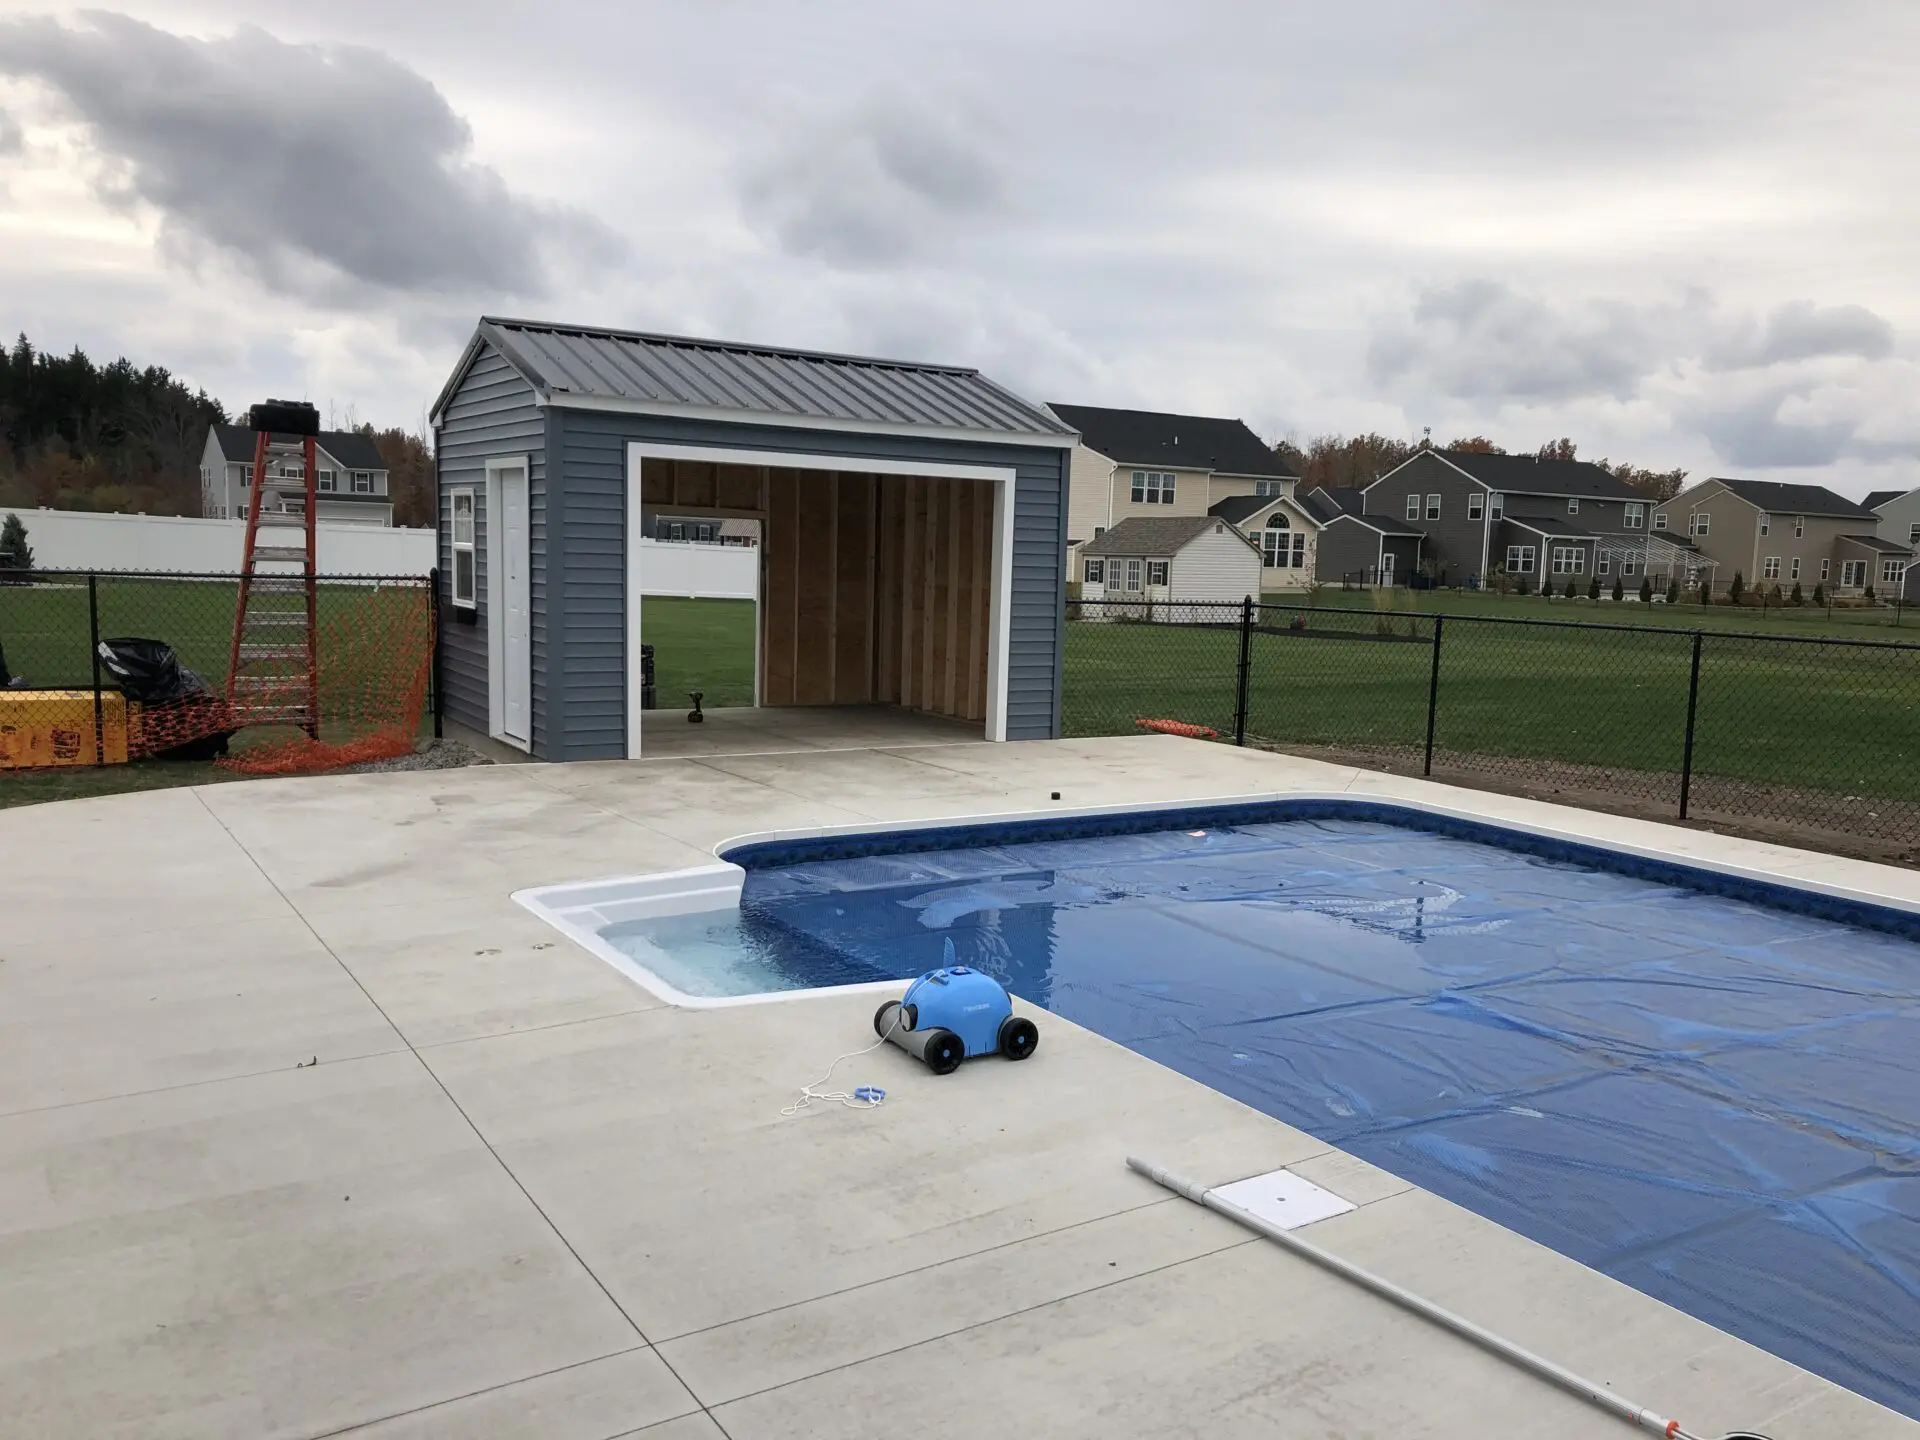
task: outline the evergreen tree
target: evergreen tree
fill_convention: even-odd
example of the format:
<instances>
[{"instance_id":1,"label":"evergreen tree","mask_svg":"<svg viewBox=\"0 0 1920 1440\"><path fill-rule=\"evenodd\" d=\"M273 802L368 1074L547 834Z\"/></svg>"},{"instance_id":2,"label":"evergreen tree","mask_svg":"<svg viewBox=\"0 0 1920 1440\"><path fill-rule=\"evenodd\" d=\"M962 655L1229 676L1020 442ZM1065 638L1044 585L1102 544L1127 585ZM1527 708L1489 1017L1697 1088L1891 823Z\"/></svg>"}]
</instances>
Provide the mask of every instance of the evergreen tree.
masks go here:
<instances>
[{"instance_id":1,"label":"evergreen tree","mask_svg":"<svg viewBox=\"0 0 1920 1440\"><path fill-rule=\"evenodd\" d=\"M1736 571L1733 576L1729 586L1728 591L1731 603L1738 606L1741 602L1746 588L1742 572Z\"/></svg>"},{"instance_id":2,"label":"evergreen tree","mask_svg":"<svg viewBox=\"0 0 1920 1440\"><path fill-rule=\"evenodd\" d=\"M31 570L34 566L33 553L29 545L26 528L17 514L8 513L4 522L0 522L0 569L22 571Z\"/></svg>"},{"instance_id":3,"label":"evergreen tree","mask_svg":"<svg viewBox=\"0 0 1920 1440\"><path fill-rule=\"evenodd\" d=\"M1639 598L1643 604L1650 604L1652 599L1652 588L1650 578L1643 576L1639 590Z\"/></svg>"},{"instance_id":4,"label":"evergreen tree","mask_svg":"<svg viewBox=\"0 0 1920 1440\"><path fill-rule=\"evenodd\" d=\"M1616 602L1622 601L1624 593L1623 584L1621 579L1617 575L1613 584L1611 598Z\"/></svg>"}]
</instances>

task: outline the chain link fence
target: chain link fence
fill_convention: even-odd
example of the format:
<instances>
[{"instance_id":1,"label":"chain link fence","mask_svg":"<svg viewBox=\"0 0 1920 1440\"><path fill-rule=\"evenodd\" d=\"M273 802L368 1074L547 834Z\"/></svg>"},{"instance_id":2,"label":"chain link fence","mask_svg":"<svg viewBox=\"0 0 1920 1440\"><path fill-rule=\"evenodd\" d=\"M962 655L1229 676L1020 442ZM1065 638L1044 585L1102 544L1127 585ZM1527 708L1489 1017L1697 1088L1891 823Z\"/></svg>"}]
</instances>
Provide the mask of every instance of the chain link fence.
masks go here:
<instances>
[{"instance_id":1,"label":"chain link fence","mask_svg":"<svg viewBox=\"0 0 1920 1440\"><path fill-rule=\"evenodd\" d=\"M1920 644L1396 611L1241 604L1120 605L1076 601L1069 604L1063 701L1065 734L1094 735L1165 729L1506 789L1546 792L1595 806L1815 831L1910 847L1920 845Z\"/></svg>"},{"instance_id":2,"label":"chain link fence","mask_svg":"<svg viewBox=\"0 0 1920 1440\"><path fill-rule=\"evenodd\" d=\"M0 570L0 770L162 758L200 759L287 744L286 727L244 724L228 702L241 578L236 575ZM329 576L316 579L313 630L318 640L319 741L366 729L369 716L385 709L408 710L409 699L381 693L396 687L390 676L409 670L434 651L435 576ZM300 621L295 638L306 635L304 580L256 576L253 611L275 608ZM437 666L428 659L425 710L438 729Z\"/></svg>"}]
</instances>

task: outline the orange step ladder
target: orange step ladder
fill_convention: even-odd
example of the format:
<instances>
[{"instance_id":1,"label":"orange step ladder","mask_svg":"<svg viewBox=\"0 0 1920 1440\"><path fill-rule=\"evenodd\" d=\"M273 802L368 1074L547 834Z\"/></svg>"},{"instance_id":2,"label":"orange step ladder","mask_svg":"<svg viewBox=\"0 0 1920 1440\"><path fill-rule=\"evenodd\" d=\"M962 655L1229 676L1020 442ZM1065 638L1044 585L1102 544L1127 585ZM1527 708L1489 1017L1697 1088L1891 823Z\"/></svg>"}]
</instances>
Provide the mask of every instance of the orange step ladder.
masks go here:
<instances>
[{"instance_id":1,"label":"orange step ladder","mask_svg":"<svg viewBox=\"0 0 1920 1440\"><path fill-rule=\"evenodd\" d=\"M316 519L318 410L309 403L271 400L251 408L248 424L256 433L255 454L248 494L247 522L226 697L233 726L295 726L318 740L320 723L316 642L317 617Z\"/></svg>"}]
</instances>

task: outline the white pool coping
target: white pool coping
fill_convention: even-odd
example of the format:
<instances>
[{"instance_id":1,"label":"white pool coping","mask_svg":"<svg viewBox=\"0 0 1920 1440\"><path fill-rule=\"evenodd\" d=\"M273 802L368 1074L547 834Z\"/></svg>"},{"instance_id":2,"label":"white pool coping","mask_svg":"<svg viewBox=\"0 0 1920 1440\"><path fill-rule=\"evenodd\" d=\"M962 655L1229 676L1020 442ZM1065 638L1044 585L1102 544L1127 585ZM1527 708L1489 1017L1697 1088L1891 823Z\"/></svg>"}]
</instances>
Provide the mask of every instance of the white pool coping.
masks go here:
<instances>
[{"instance_id":1,"label":"white pool coping","mask_svg":"<svg viewBox=\"0 0 1920 1440\"><path fill-rule=\"evenodd\" d=\"M903 979L715 997L692 995L677 988L637 958L607 942L602 932L610 926L638 920L738 910L747 871L722 857L749 845L845 836L879 836L975 826L1052 820L1147 815L1287 802L1317 802L1411 810L1537 838L1596 848L1729 877L1920 916L1920 901L1658 846L1593 835L1570 827L1529 822L1487 810L1399 796L1324 790L1287 790L1157 802L962 814L915 820L865 822L745 833L714 845L715 863L648 875L619 876L521 889L511 896L515 902L663 1002L688 1009L718 1009L804 1000L825 995L895 992ZM632 938L642 951L656 949L640 937Z\"/></svg>"}]
</instances>

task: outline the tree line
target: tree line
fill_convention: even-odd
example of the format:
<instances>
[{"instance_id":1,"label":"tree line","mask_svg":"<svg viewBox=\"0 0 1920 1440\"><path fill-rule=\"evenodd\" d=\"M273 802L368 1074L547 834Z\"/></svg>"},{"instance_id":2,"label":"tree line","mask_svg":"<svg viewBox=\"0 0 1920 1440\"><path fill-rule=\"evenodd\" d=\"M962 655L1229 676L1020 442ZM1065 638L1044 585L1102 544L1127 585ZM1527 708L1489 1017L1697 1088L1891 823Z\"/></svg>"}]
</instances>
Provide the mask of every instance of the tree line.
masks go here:
<instances>
[{"instance_id":1,"label":"tree line","mask_svg":"<svg viewBox=\"0 0 1920 1440\"><path fill-rule=\"evenodd\" d=\"M1407 442L1370 432L1359 435L1322 434L1303 443L1283 439L1273 448L1300 475L1302 492L1322 485L1330 489L1363 487L1417 453L1427 442ZM1679 492L1688 472L1680 468L1661 471L1603 458L1592 463L1658 503ZM1544 460L1576 460L1578 447L1572 439L1564 437L1547 441L1531 453ZM1511 453L1486 437L1479 435L1457 438L1440 448L1465 452L1504 454Z\"/></svg>"},{"instance_id":2,"label":"tree line","mask_svg":"<svg viewBox=\"0 0 1920 1440\"><path fill-rule=\"evenodd\" d=\"M10 350L0 349L0 506L197 516L201 508L200 466L209 426L230 422L228 408L201 388L190 388L163 366L139 367L124 357L98 365L78 347L64 357L40 350L22 333ZM429 440L404 428L351 427L372 440L387 465L396 526L432 526L435 522L433 454Z\"/></svg>"}]
</instances>

